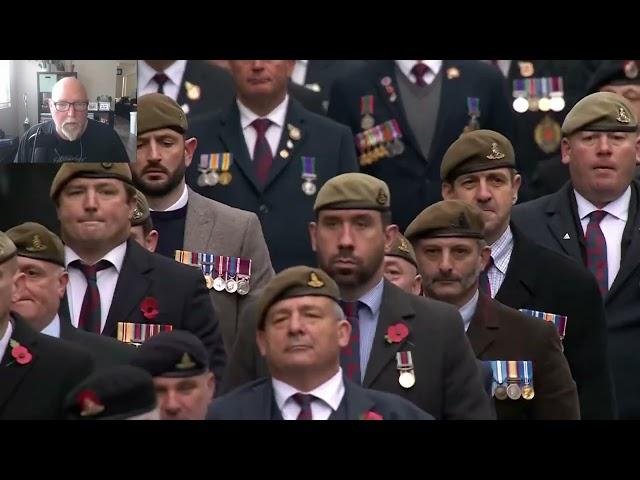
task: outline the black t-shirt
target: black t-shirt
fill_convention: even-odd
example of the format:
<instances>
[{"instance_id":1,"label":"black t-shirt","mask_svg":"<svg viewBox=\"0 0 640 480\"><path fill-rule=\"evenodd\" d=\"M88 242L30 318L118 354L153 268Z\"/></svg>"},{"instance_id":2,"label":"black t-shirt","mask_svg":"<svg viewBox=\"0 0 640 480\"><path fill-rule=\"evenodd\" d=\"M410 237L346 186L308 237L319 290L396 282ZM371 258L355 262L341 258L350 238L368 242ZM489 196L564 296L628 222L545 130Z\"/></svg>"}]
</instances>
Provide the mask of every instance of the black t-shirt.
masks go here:
<instances>
[{"instance_id":1,"label":"black t-shirt","mask_svg":"<svg viewBox=\"0 0 640 480\"><path fill-rule=\"evenodd\" d=\"M21 139L14 163L57 163L65 161L100 162L129 162L128 154L120 138L113 128L103 123L88 119L87 128L81 137L75 141L68 141L61 138L56 132L54 121L49 121L33 126L25 133Z\"/></svg>"}]
</instances>

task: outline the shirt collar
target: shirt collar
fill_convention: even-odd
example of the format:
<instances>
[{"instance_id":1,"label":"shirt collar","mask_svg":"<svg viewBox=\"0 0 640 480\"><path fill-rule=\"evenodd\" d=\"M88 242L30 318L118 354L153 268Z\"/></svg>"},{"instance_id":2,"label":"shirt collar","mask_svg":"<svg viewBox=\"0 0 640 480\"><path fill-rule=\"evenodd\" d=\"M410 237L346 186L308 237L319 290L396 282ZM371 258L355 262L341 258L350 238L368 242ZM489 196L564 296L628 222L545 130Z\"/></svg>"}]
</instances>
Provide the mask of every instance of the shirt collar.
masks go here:
<instances>
[{"instance_id":1,"label":"shirt collar","mask_svg":"<svg viewBox=\"0 0 640 480\"><path fill-rule=\"evenodd\" d=\"M3 358L10 340L11 336L13 332L13 327L11 321L9 321L5 332L2 338L0 338L0 361L2 361L2 357Z\"/></svg>"},{"instance_id":2,"label":"shirt collar","mask_svg":"<svg viewBox=\"0 0 640 480\"><path fill-rule=\"evenodd\" d=\"M60 338L60 319L57 313L54 318L41 332L43 334L57 338Z\"/></svg>"},{"instance_id":3,"label":"shirt collar","mask_svg":"<svg viewBox=\"0 0 640 480\"><path fill-rule=\"evenodd\" d=\"M513 236L509 224L503 233L494 243L490 245L491 249L491 255L493 259L494 265L501 273L506 274L510 257L510 253L513 247Z\"/></svg>"},{"instance_id":4,"label":"shirt collar","mask_svg":"<svg viewBox=\"0 0 640 480\"><path fill-rule=\"evenodd\" d=\"M241 101L237 98L237 103L240 113L240 117L242 129L244 130L250 126L253 121L259 118L267 118L279 127L283 128L285 122L289 98L288 93L282 102L267 115L262 117L256 114L247 107L241 103Z\"/></svg>"},{"instance_id":5,"label":"shirt collar","mask_svg":"<svg viewBox=\"0 0 640 480\"><path fill-rule=\"evenodd\" d=\"M187 205L188 201L188 189L185 183L183 190L183 191L180 197L175 203L164 210L161 211L174 211L182 208ZM150 208L150 211L157 211L151 208Z\"/></svg>"},{"instance_id":6,"label":"shirt collar","mask_svg":"<svg viewBox=\"0 0 640 480\"><path fill-rule=\"evenodd\" d=\"M342 370L340 367L337 373L324 383L309 392L301 392L288 384L272 377L275 400L281 412L285 404L295 393L307 393L312 395L323 401L331 407L335 411L337 410L344 394L344 384Z\"/></svg>"},{"instance_id":7,"label":"shirt collar","mask_svg":"<svg viewBox=\"0 0 640 480\"><path fill-rule=\"evenodd\" d=\"M104 255L101 260L108 260L115 268L118 274L120 273L126 252L127 246L127 242L125 241ZM64 247L65 257L65 268L69 269L69 264L75 260L82 260L70 247L66 246Z\"/></svg>"},{"instance_id":8,"label":"shirt collar","mask_svg":"<svg viewBox=\"0 0 640 480\"><path fill-rule=\"evenodd\" d=\"M377 317L379 314L384 286L384 276L377 285L372 289L368 292L361 296L358 300L369 308L374 317Z\"/></svg>"},{"instance_id":9,"label":"shirt collar","mask_svg":"<svg viewBox=\"0 0 640 480\"><path fill-rule=\"evenodd\" d=\"M147 87L156 73L159 73L144 61L140 61L138 64L138 79L139 89L141 90ZM181 83L186 66L186 60L176 60L173 64L163 71L173 83L179 86Z\"/></svg>"},{"instance_id":10,"label":"shirt collar","mask_svg":"<svg viewBox=\"0 0 640 480\"><path fill-rule=\"evenodd\" d=\"M305 67L308 65L309 60L296 60L296 62Z\"/></svg>"},{"instance_id":11,"label":"shirt collar","mask_svg":"<svg viewBox=\"0 0 640 480\"><path fill-rule=\"evenodd\" d=\"M464 324L465 331L467 331L469 325L474 314L476 309L479 296L479 292L477 289L473 296L466 304L459 308L459 312L462 317Z\"/></svg>"},{"instance_id":12,"label":"shirt collar","mask_svg":"<svg viewBox=\"0 0 640 480\"><path fill-rule=\"evenodd\" d=\"M631 187L629 186L622 195L615 200L607 204L604 208L600 209L595 206L574 189L574 192L578 208L578 213L581 220L588 216L592 212L596 210L604 210L609 214L625 222L628 220L628 212L631 195Z\"/></svg>"},{"instance_id":13,"label":"shirt collar","mask_svg":"<svg viewBox=\"0 0 640 480\"><path fill-rule=\"evenodd\" d=\"M411 70L418 62L418 60L395 60L395 62L398 67L406 77L413 81L411 77ZM430 71L436 76L437 76L442 66L442 60L420 60L429 67Z\"/></svg>"}]
</instances>

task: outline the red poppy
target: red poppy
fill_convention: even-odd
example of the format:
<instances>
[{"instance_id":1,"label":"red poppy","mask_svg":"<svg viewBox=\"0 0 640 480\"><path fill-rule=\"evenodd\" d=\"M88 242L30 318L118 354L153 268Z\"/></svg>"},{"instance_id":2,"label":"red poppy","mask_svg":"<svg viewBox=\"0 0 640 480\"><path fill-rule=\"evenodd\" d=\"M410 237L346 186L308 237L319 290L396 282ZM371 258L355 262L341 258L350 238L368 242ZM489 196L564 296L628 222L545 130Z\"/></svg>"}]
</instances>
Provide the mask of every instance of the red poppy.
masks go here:
<instances>
[{"instance_id":1,"label":"red poppy","mask_svg":"<svg viewBox=\"0 0 640 480\"><path fill-rule=\"evenodd\" d=\"M143 314L146 319L153 320L157 316L159 312L158 307L158 303L156 299L152 297L146 297L142 302L140 306L141 310Z\"/></svg>"},{"instance_id":2,"label":"red poppy","mask_svg":"<svg viewBox=\"0 0 640 480\"><path fill-rule=\"evenodd\" d=\"M361 419L364 420L383 420L383 416L373 411L367 411L362 415Z\"/></svg>"},{"instance_id":3,"label":"red poppy","mask_svg":"<svg viewBox=\"0 0 640 480\"><path fill-rule=\"evenodd\" d=\"M388 343L398 343L404 340L409 334L409 330L407 326L403 323L400 322L393 325L389 326L385 338Z\"/></svg>"},{"instance_id":4,"label":"red poppy","mask_svg":"<svg viewBox=\"0 0 640 480\"><path fill-rule=\"evenodd\" d=\"M23 365L30 363L32 359L32 355L27 348L17 343L12 349L11 354L12 356L18 364Z\"/></svg>"}]
</instances>

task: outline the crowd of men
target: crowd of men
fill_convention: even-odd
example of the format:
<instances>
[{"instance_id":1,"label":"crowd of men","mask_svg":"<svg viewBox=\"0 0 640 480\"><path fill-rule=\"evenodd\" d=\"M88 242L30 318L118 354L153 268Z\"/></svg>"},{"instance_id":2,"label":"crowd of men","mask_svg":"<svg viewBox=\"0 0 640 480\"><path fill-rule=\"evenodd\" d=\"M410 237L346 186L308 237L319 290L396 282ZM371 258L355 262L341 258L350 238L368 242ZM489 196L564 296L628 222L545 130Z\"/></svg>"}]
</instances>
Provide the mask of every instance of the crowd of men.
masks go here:
<instances>
[{"instance_id":1,"label":"crowd of men","mask_svg":"<svg viewBox=\"0 0 640 480\"><path fill-rule=\"evenodd\" d=\"M637 177L640 160L640 65L638 61L346 61L234 60L226 62L140 60L137 157L131 164L115 156L60 164L46 189L56 219L35 213L0 233L0 418L139 419L557 419L640 419L640 358L634 345L640 338L640 185ZM55 130L72 131L82 87L68 82L55 87L67 115L54 115Z\"/></svg>"}]
</instances>

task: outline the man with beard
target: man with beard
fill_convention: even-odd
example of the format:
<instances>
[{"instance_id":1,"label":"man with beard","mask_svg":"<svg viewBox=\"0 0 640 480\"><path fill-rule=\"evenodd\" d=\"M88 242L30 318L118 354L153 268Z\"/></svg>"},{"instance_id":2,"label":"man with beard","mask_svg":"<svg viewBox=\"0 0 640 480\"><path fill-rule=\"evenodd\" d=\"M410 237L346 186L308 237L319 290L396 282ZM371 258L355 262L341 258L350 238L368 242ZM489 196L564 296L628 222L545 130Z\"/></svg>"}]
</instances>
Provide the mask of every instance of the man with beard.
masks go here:
<instances>
[{"instance_id":1,"label":"man with beard","mask_svg":"<svg viewBox=\"0 0 640 480\"><path fill-rule=\"evenodd\" d=\"M493 419L488 395L484 392L481 376L470 344L465 335L462 320L456 309L444 303L407 293L383 278L385 247L390 247L397 234L397 227L390 222L390 195L387 183L366 174L347 173L329 180L319 191L314 206L316 220L308 225L311 241L319 265L339 285L342 307L353 329L347 346L342 350L341 365L347 378L365 387L397 394L409 400L438 419ZM243 325L230 360L224 391L265 375L267 371L256 349L257 322L255 317Z\"/></svg>"},{"instance_id":2,"label":"man with beard","mask_svg":"<svg viewBox=\"0 0 640 480\"><path fill-rule=\"evenodd\" d=\"M185 170L191 163L199 139L184 136L188 126L186 115L174 100L158 92L140 96L138 103L137 161L131 165L134 181L137 187L146 197L151 210L151 219L158 234L157 252L167 257L199 266L207 278L211 301L221 325L225 346L230 351L237 331L239 314L255 291L267 283L274 274L259 220L255 214L234 208L197 194L185 185ZM247 289L239 289L241 280L245 282ZM213 278L221 279L214 285Z\"/></svg>"},{"instance_id":3,"label":"man with beard","mask_svg":"<svg viewBox=\"0 0 640 480\"><path fill-rule=\"evenodd\" d=\"M95 162L130 162L126 150L121 140L113 128L108 125L87 118L89 99L84 85L74 77L65 77L57 82L52 88L51 97L48 102L52 120L31 127L22 137L15 160L16 163L46 163L70 161Z\"/></svg>"}]
</instances>

